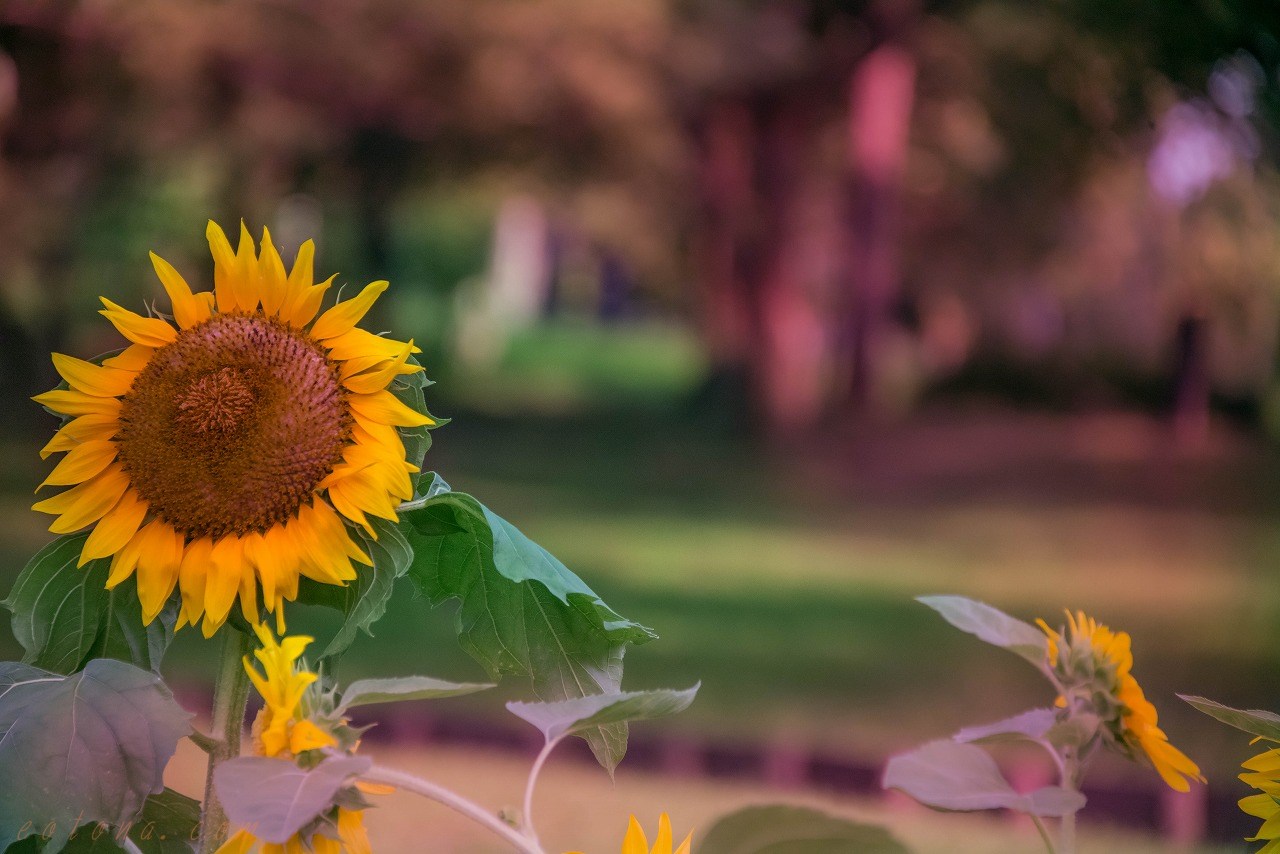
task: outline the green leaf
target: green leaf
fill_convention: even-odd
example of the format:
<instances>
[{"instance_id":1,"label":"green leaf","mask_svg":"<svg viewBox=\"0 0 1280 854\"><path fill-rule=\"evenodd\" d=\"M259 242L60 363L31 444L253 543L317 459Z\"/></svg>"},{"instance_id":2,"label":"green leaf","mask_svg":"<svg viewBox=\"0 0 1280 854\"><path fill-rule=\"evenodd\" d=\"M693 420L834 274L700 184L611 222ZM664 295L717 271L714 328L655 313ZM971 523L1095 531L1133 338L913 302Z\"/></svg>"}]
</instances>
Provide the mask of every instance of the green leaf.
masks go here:
<instances>
[{"instance_id":1,"label":"green leaf","mask_svg":"<svg viewBox=\"0 0 1280 854\"><path fill-rule=\"evenodd\" d=\"M357 706L411 700L443 698L464 695L496 687L488 683L454 683L423 676L409 676L394 678L357 680L349 685L344 692L337 710L340 713Z\"/></svg>"},{"instance_id":2,"label":"green leaf","mask_svg":"<svg viewBox=\"0 0 1280 854\"><path fill-rule=\"evenodd\" d=\"M199 801L166 788L162 793L148 797L141 814L129 829L129 837L144 854L184 854L193 850L198 839L201 805Z\"/></svg>"},{"instance_id":3,"label":"green leaf","mask_svg":"<svg viewBox=\"0 0 1280 854\"><path fill-rule=\"evenodd\" d=\"M357 577L344 586L323 583L304 578L300 581L298 603L333 607L347 616L343 624L321 654L321 658L339 655L353 643L359 629L372 636L372 626L384 615L392 594L395 580L405 574L412 560L412 550L396 523L371 517L370 522L379 535L376 541L361 529L358 534L362 546L373 562L373 567L357 566Z\"/></svg>"},{"instance_id":4,"label":"green leaf","mask_svg":"<svg viewBox=\"0 0 1280 854\"><path fill-rule=\"evenodd\" d=\"M529 676L535 696L547 703L621 690L622 660L627 645L654 639L653 631L616 613L562 563L469 495L453 492L438 477L433 479L427 496L401 508L415 556L408 576L434 604L454 597L461 601L457 627L461 646L495 678L507 673ZM602 766L611 771L625 754L627 733L625 722L600 726L582 733Z\"/></svg>"},{"instance_id":5,"label":"green leaf","mask_svg":"<svg viewBox=\"0 0 1280 854\"><path fill-rule=\"evenodd\" d=\"M1177 695L1182 699L1199 711L1229 725L1255 736L1274 742L1280 742L1280 715L1264 710L1238 710L1202 697L1195 696Z\"/></svg>"},{"instance_id":6,"label":"green leaf","mask_svg":"<svg viewBox=\"0 0 1280 854\"><path fill-rule=\"evenodd\" d=\"M939 809L968 811L1005 808L1039 816L1060 816L1078 811L1085 803L1084 795L1055 786L1044 787L1028 794L1019 794L1005 780L993 759L982 748L945 739L927 743L913 751L890 758L882 783L885 788L897 788L927 806Z\"/></svg>"},{"instance_id":7,"label":"green leaf","mask_svg":"<svg viewBox=\"0 0 1280 854\"><path fill-rule=\"evenodd\" d=\"M7 845L32 828L52 828L48 845L58 851L78 824L87 821L123 826L138 816L148 796L163 792L163 771L180 738L190 733L190 715L179 707L159 676L115 659L91 660L80 673L64 677L49 672L34 676L28 666L0 662L0 681L8 683L0 695L0 828L0 845Z\"/></svg>"},{"instance_id":8,"label":"green leaf","mask_svg":"<svg viewBox=\"0 0 1280 854\"><path fill-rule=\"evenodd\" d=\"M418 373L399 377L390 387L392 394L415 411L433 418L427 408L425 400L425 388L433 384L422 371ZM405 459L421 469L422 462L432 443L430 432L448 423L448 419L435 419L435 424L419 427L397 429L405 449ZM411 473L411 482L416 492L424 475L419 473ZM415 358L409 357L408 364L419 365Z\"/></svg>"},{"instance_id":9,"label":"green leaf","mask_svg":"<svg viewBox=\"0 0 1280 854\"><path fill-rule=\"evenodd\" d=\"M340 790L347 786L353 778L370 768L373 762L365 756L329 756L313 768L301 769L293 762L277 758L242 756L228 760L219 765L214 774L214 781L219 799L233 824L252 829L253 835L266 842L282 844L305 826L331 808Z\"/></svg>"},{"instance_id":10,"label":"green leaf","mask_svg":"<svg viewBox=\"0 0 1280 854\"><path fill-rule=\"evenodd\" d=\"M555 702L507 702L507 709L540 730L547 742L556 741L568 735L584 732L601 726L639 720L647 720L682 712L693 702L701 683L683 691L666 689L612 694L598 694Z\"/></svg>"},{"instance_id":11,"label":"green leaf","mask_svg":"<svg viewBox=\"0 0 1280 854\"><path fill-rule=\"evenodd\" d=\"M1053 709L1042 708L1027 711L992 724L965 728L960 730L953 738L958 743L987 743L1024 740L1040 741L1046 737L1056 723L1056 715Z\"/></svg>"},{"instance_id":12,"label":"green leaf","mask_svg":"<svg viewBox=\"0 0 1280 854\"><path fill-rule=\"evenodd\" d=\"M908 850L881 827L853 822L812 808L782 805L748 807L721 817L708 829L696 846L697 854L908 854Z\"/></svg>"},{"instance_id":13,"label":"green leaf","mask_svg":"<svg viewBox=\"0 0 1280 854\"><path fill-rule=\"evenodd\" d=\"M57 538L38 552L20 574L8 598L2 604L13 612L12 632L25 650L24 662L59 673L74 673L94 658L114 658L157 672L173 635L178 606L176 595L152 623L144 626L133 576L110 591L105 586L109 571L110 559L91 560L82 569L76 566L87 532Z\"/></svg>"},{"instance_id":14,"label":"green leaf","mask_svg":"<svg viewBox=\"0 0 1280 854\"><path fill-rule=\"evenodd\" d=\"M916 600L935 610L954 626L990 644L1007 649L1038 666L1043 666L1047 659L1047 639L1043 632L1030 624L1014 618L989 605L962 596L923 596Z\"/></svg>"}]
</instances>

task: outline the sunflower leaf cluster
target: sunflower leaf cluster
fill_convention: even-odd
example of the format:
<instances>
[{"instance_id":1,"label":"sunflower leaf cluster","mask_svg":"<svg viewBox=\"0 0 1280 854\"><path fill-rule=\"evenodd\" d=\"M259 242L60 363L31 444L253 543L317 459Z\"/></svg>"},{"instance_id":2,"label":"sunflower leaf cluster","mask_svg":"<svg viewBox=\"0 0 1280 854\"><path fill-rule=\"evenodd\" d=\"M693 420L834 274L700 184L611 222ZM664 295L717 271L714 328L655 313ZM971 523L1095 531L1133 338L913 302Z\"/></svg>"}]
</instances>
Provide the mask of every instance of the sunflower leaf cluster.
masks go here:
<instances>
[{"instance_id":1,"label":"sunflower leaf cluster","mask_svg":"<svg viewBox=\"0 0 1280 854\"><path fill-rule=\"evenodd\" d=\"M1035 627L981 602L957 596L933 596L920 599L957 628L1014 653L1033 664L1050 682L1055 694L1052 706L1034 709L992 724L964 729L951 738L934 741L890 759L883 781L884 788L897 788L928 806L950 810L1012 809L1040 818L1059 818L1069 829L1086 800L1079 789L1091 760L1101 748L1155 770L1171 789L1187 792L1190 781L1205 782L1197 765L1170 743L1157 724L1157 712L1132 674L1131 639L1127 633L1114 631L1081 612L1066 612L1066 624L1056 628L1039 619ZM984 746L1001 741L1033 745L1049 755L1058 773L1058 782L1030 792L1019 792L1007 781Z\"/></svg>"}]
</instances>

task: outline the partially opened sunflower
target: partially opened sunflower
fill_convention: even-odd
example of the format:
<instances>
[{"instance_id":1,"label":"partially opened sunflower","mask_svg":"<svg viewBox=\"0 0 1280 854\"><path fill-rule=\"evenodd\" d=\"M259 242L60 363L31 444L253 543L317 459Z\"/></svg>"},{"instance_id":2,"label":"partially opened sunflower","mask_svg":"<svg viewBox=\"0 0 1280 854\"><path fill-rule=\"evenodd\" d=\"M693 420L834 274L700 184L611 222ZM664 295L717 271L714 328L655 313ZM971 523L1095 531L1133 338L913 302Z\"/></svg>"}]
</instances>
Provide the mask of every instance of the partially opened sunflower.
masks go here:
<instances>
[{"instance_id":1,"label":"partially opened sunflower","mask_svg":"<svg viewBox=\"0 0 1280 854\"><path fill-rule=\"evenodd\" d=\"M238 597L246 620L257 624L261 607L282 621L282 602L296 598L300 576L331 584L346 584L370 559L349 533L348 521L377 537L369 517L395 520L398 502L413 495L409 474L416 471L397 429L434 425L427 415L404 404L388 389L397 378L422 370L410 360L414 345L378 336L356 326L388 284L381 280L321 313L322 300L333 281L313 282L314 244L303 243L289 272L265 229L259 253L244 224L235 253L220 227L210 221L207 235L214 262L214 290L195 294L173 266L152 253L154 268L171 302L172 318L140 315L103 298L104 314L130 343L121 353L99 364L55 353L53 361L66 386L34 399L67 419L41 454L66 453L42 486L70 487L33 507L58 516L49 530L65 535L91 526L79 562L111 557L108 588L135 574L145 622L155 619L177 586L181 592L180 625L202 621L206 637L216 632Z\"/></svg>"}]
</instances>

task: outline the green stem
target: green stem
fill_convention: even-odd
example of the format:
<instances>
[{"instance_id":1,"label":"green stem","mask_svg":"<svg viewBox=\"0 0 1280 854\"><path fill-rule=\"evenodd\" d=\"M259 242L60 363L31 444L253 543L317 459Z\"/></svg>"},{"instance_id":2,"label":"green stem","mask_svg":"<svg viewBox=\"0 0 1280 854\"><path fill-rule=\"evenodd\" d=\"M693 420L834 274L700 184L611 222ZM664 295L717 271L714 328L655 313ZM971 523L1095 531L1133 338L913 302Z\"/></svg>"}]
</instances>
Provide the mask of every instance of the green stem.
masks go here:
<instances>
[{"instance_id":1,"label":"green stem","mask_svg":"<svg viewBox=\"0 0 1280 854\"><path fill-rule=\"evenodd\" d=\"M1062 816L1060 832L1060 850L1059 854L1075 854L1076 848L1076 813L1072 812Z\"/></svg>"},{"instance_id":2,"label":"green stem","mask_svg":"<svg viewBox=\"0 0 1280 854\"><path fill-rule=\"evenodd\" d=\"M212 729L216 741L210 746L198 854L213 854L226 840L229 830L229 821L217 797L214 786L214 772L218 765L228 759L239 755L242 730L250 683L241 659L253 649L253 637L228 626L223 629L224 643L214 694Z\"/></svg>"},{"instance_id":3,"label":"green stem","mask_svg":"<svg viewBox=\"0 0 1280 854\"><path fill-rule=\"evenodd\" d=\"M1055 847L1049 834L1044 824L1038 816L1030 815L1030 816L1044 843L1048 854L1057 854Z\"/></svg>"}]
</instances>

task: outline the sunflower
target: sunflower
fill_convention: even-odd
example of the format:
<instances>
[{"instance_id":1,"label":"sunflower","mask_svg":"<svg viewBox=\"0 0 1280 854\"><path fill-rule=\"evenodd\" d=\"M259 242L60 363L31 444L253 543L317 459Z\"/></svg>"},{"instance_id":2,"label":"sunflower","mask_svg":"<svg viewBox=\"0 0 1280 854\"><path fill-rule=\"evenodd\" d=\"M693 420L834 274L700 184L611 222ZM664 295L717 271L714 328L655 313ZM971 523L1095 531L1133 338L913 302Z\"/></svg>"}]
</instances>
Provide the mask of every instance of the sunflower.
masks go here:
<instances>
[{"instance_id":1,"label":"sunflower","mask_svg":"<svg viewBox=\"0 0 1280 854\"><path fill-rule=\"evenodd\" d=\"M1247 771L1239 776L1242 781L1259 790L1258 794L1247 796L1239 801L1239 807L1247 814L1264 820L1256 835L1246 841L1265 841L1263 847L1259 849L1258 854L1280 854L1280 783L1280 749L1272 747L1242 764Z\"/></svg>"},{"instance_id":2,"label":"sunflower","mask_svg":"<svg viewBox=\"0 0 1280 854\"><path fill-rule=\"evenodd\" d=\"M66 453L42 485L69 487L33 507L57 517L49 530L65 535L91 526L78 563L111 557L108 589L135 574L144 621L150 624L178 586L182 595L178 626L203 620L204 635L211 636L227 618L237 595L245 618L256 625L260 617L258 602L283 625L283 601L296 598L300 576L340 586L357 576L355 565L371 561L351 535L347 521L377 538L370 516L395 521L397 503L412 496L412 472L398 428L430 427L435 421L401 402L389 388L396 379L422 370L409 359L417 347L367 332L356 326L388 284L379 280L320 314L322 300L334 279L313 282L314 244L303 243L288 274L265 228L259 253L244 224L235 253L220 227L210 221L207 232L214 263L214 290L195 293L171 265L152 253L154 268L171 302L172 317L142 316L103 298L103 314L130 343L122 352L97 364L57 353L52 358L65 386L33 398L66 420L41 454Z\"/></svg>"},{"instance_id":3,"label":"sunflower","mask_svg":"<svg viewBox=\"0 0 1280 854\"><path fill-rule=\"evenodd\" d=\"M1128 758L1149 763L1172 789L1184 792L1189 790L1189 779L1206 782L1197 765L1169 742L1167 736L1157 725L1157 713L1131 672L1133 663L1130 636L1124 632L1115 632L1081 612L1066 611L1069 631L1052 629L1042 620L1036 621L1047 637L1048 663L1067 693L1057 700L1059 707L1076 701L1085 704L1103 721L1108 745Z\"/></svg>"},{"instance_id":4,"label":"sunflower","mask_svg":"<svg viewBox=\"0 0 1280 854\"><path fill-rule=\"evenodd\" d=\"M358 735L332 707L331 696L317 689L317 674L298 661L312 637L292 636L277 640L266 626L254 627L262 645L254 654L260 666L256 668L251 658L244 658L244 668L265 702L252 727L254 753L262 756L287 758L307 764L319 753L300 758L306 751L330 749L353 753L358 745ZM370 847L363 821L363 810L351 807L364 802L361 793L375 793L386 790L358 782L339 794L346 806L334 804L318 818L283 843L264 842L247 829L238 830L219 849L218 854L246 854L258 844L262 854L370 854Z\"/></svg>"},{"instance_id":5,"label":"sunflower","mask_svg":"<svg viewBox=\"0 0 1280 854\"><path fill-rule=\"evenodd\" d=\"M651 850L643 829L633 814L630 818L628 829L621 848L621 854L690 854L692 833L691 831L673 852L673 836L668 814L662 813L659 820L658 835ZM579 852L569 852L569 854L579 854Z\"/></svg>"}]
</instances>

